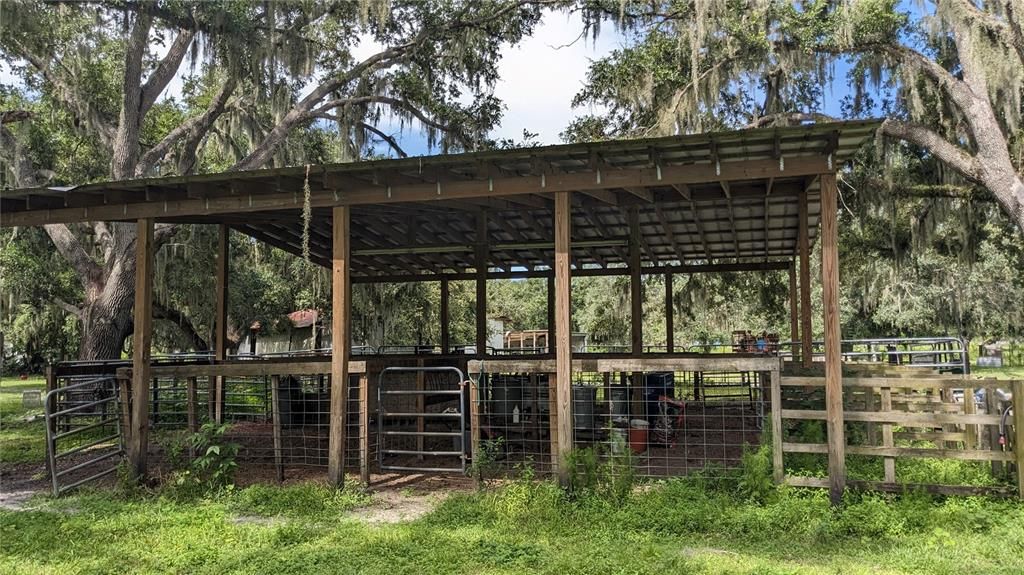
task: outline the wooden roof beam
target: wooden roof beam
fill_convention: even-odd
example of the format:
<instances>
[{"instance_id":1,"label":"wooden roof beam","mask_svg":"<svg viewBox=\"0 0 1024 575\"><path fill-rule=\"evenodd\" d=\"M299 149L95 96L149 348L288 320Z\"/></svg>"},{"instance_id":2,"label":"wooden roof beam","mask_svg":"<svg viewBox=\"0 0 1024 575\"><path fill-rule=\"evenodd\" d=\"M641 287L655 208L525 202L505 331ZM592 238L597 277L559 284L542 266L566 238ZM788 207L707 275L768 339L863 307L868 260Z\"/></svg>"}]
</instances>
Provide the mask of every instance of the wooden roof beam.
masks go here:
<instances>
[{"instance_id":1,"label":"wooden roof beam","mask_svg":"<svg viewBox=\"0 0 1024 575\"><path fill-rule=\"evenodd\" d=\"M828 172L826 157L794 157L786 161L784 167L775 159L726 162L715 165L694 164L588 172L559 173L548 176L544 188L538 176L515 176L481 180L381 186L371 184L346 190L322 189L312 190L310 204L314 207L328 207L338 205L386 204L402 202L426 202L474 197L522 195L536 193L540 188L546 192L565 191L581 191L655 185L693 184L725 180L748 180L772 177L794 177ZM285 209L301 209L304 203L301 193L288 192L242 195L220 198L189 198L182 192L174 202L136 202L124 204L30 211L11 211L0 214L0 225L7 226L100 220L127 220L148 217L168 219L182 216L250 212ZM256 175L244 178L256 185L261 182Z\"/></svg>"},{"instance_id":2,"label":"wooden roof beam","mask_svg":"<svg viewBox=\"0 0 1024 575\"><path fill-rule=\"evenodd\" d=\"M680 262L684 261L683 251L681 248L664 211L661 206L656 206L655 208L658 219L669 240L675 254Z\"/></svg>"},{"instance_id":3,"label":"wooden roof beam","mask_svg":"<svg viewBox=\"0 0 1024 575\"><path fill-rule=\"evenodd\" d=\"M627 187L622 189L626 190L625 191L642 200L648 203L654 203L654 198L653 193L649 189L636 187Z\"/></svg>"},{"instance_id":4,"label":"wooden roof beam","mask_svg":"<svg viewBox=\"0 0 1024 575\"><path fill-rule=\"evenodd\" d=\"M694 220L707 260L708 265L712 263L712 258L703 223L700 216L696 203L692 200L689 201Z\"/></svg>"},{"instance_id":5,"label":"wooden roof beam","mask_svg":"<svg viewBox=\"0 0 1024 575\"><path fill-rule=\"evenodd\" d=\"M614 191L601 189L594 189L592 190L585 190L581 191L582 194L603 202L606 204L616 206L620 203L618 198Z\"/></svg>"},{"instance_id":6,"label":"wooden roof beam","mask_svg":"<svg viewBox=\"0 0 1024 575\"><path fill-rule=\"evenodd\" d=\"M735 208L729 182L725 180L720 181L720 182L724 195L727 200L728 215L731 228L733 241L737 258L740 257L741 251L739 247L738 234L738 229L736 225L734 212Z\"/></svg>"}]
</instances>

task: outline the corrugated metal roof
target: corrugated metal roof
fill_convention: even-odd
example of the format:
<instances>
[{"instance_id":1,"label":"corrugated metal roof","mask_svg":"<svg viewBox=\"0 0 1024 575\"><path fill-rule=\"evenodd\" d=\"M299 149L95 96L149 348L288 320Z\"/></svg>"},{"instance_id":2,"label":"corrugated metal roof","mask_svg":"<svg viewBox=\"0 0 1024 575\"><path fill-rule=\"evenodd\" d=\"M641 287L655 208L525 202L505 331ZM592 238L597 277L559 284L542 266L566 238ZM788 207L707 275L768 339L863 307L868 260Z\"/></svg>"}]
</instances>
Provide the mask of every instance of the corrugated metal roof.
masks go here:
<instances>
[{"instance_id":1,"label":"corrugated metal roof","mask_svg":"<svg viewBox=\"0 0 1024 575\"><path fill-rule=\"evenodd\" d=\"M796 252L799 196L807 194L812 240L820 212L816 174L840 168L877 129L879 122L873 120L758 129L638 140L625 140L313 166L309 168L313 213L310 247L313 259L326 266L330 258L330 205L352 203L353 274L398 275L465 271L475 268L474 245L484 239L489 245L489 265L504 270L542 268L552 263L552 190L582 190L573 195L573 233L575 265L579 267L612 267L626 262L630 211L637 211L644 262L651 264L750 260L769 261L791 259ZM96 219L133 219L143 214L168 222L225 222L240 231L294 253L301 253L301 206L307 166L87 184L69 189L25 189L0 193L3 225ZM477 238L477 219L486 212L488 238ZM637 183L623 187L607 182L628 180Z\"/></svg>"}]
</instances>

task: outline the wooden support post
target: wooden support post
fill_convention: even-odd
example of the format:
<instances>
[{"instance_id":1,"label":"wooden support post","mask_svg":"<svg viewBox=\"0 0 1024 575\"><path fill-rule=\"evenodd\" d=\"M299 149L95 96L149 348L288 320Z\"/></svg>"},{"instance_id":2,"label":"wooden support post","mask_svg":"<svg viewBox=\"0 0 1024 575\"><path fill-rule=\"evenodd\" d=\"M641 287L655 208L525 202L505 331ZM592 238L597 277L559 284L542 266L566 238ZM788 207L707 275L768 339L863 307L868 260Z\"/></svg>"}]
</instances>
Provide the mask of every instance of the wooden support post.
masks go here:
<instances>
[{"instance_id":1,"label":"wooden support post","mask_svg":"<svg viewBox=\"0 0 1024 575\"><path fill-rule=\"evenodd\" d=\"M481 457L480 444L481 439L480 426L480 391L477 384L485 375L481 373L478 378L477 383L470 380L462 384L469 386L470 428L470 453L471 459ZM481 477L479 472L475 474L477 480ZM459 442L465 441L464 436Z\"/></svg>"},{"instance_id":2,"label":"wooden support post","mask_svg":"<svg viewBox=\"0 0 1024 575\"><path fill-rule=\"evenodd\" d=\"M195 433L199 430L197 408L197 377L186 377L187 420L187 425L190 433Z\"/></svg>"},{"instance_id":3,"label":"wooden support post","mask_svg":"<svg viewBox=\"0 0 1024 575\"><path fill-rule=\"evenodd\" d=\"M130 449L131 433L131 422L132 418L131 409L130 389L132 382L131 375L124 379L118 379L118 387L119 399L121 406L120 420L121 428L122 446L128 446ZM47 463L49 466L49 458L47 458Z\"/></svg>"},{"instance_id":4,"label":"wooden support post","mask_svg":"<svg viewBox=\"0 0 1024 575\"><path fill-rule=\"evenodd\" d=\"M1000 403L993 389L990 387L985 389L986 413L990 415L995 415L1000 414ZM1001 449L999 445L999 432L997 426L987 425L989 440L988 445L988 449L997 451ZM1004 466L1002 461L992 461L991 466L991 472L994 477L1002 477L1004 470Z\"/></svg>"},{"instance_id":5,"label":"wooden support post","mask_svg":"<svg viewBox=\"0 0 1024 575\"><path fill-rule=\"evenodd\" d=\"M875 388L866 388L862 390L864 394L865 400L864 411L873 412L877 411L875 397ZM868 422L865 424L866 430L866 440L869 446L876 446L878 442L876 423Z\"/></svg>"},{"instance_id":6,"label":"wooden support post","mask_svg":"<svg viewBox=\"0 0 1024 575\"><path fill-rule=\"evenodd\" d=\"M785 478L784 462L783 458L782 413L781 375L778 368L771 372L771 417L773 468L773 476L774 480L777 484L781 484Z\"/></svg>"},{"instance_id":7,"label":"wooden support post","mask_svg":"<svg viewBox=\"0 0 1024 575\"><path fill-rule=\"evenodd\" d=\"M971 450L978 448L978 426L974 424L967 424L964 429L965 437L965 449ZM965 414L972 415L977 413L976 405L973 388L968 387L963 390L963 406Z\"/></svg>"},{"instance_id":8,"label":"wooden support post","mask_svg":"<svg viewBox=\"0 0 1024 575\"><path fill-rule=\"evenodd\" d=\"M152 282L154 219L147 218L137 220L135 298L133 317L132 390L131 423L128 454L132 472L138 480L146 476L147 469L147 459L149 416L148 388L150 381L149 375L151 354L153 289Z\"/></svg>"},{"instance_id":9,"label":"wooden support post","mask_svg":"<svg viewBox=\"0 0 1024 575\"><path fill-rule=\"evenodd\" d=\"M283 446L282 437L282 428L280 404L280 375L272 375L270 379L271 387L273 438L274 457L277 477L278 482L284 482Z\"/></svg>"},{"instance_id":10,"label":"wooden support post","mask_svg":"<svg viewBox=\"0 0 1024 575\"><path fill-rule=\"evenodd\" d=\"M800 271L800 279L799 283L800 295L801 332L800 336L801 348L800 356L804 367L811 368L813 360L813 333L811 313L810 272L810 260L809 233L808 229L809 221L807 191L805 190L799 195L799 225L798 244Z\"/></svg>"},{"instance_id":11,"label":"wooden support post","mask_svg":"<svg viewBox=\"0 0 1024 575\"><path fill-rule=\"evenodd\" d=\"M348 366L350 351L351 308L350 253L350 206L335 206L333 210L332 229L333 240L332 291L332 339L329 449L328 462L328 482L341 488L344 483L344 472L348 393Z\"/></svg>"},{"instance_id":12,"label":"wooden support post","mask_svg":"<svg viewBox=\"0 0 1024 575\"><path fill-rule=\"evenodd\" d=\"M637 356L643 353L643 300L641 270L641 253L639 219L637 208L633 207L628 211L628 218L630 234L629 253L631 318L631 350L633 355Z\"/></svg>"},{"instance_id":13,"label":"wooden support post","mask_svg":"<svg viewBox=\"0 0 1024 575\"><path fill-rule=\"evenodd\" d=\"M214 357L215 361L222 361L226 359L227 343L227 317L228 295L230 231L226 224L219 224L216 278L216 303ZM213 400L214 404L214 420L218 423L224 423L225 379L223 376L216 376Z\"/></svg>"},{"instance_id":14,"label":"wooden support post","mask_svg":"<svg viewBox=\"0 0 1024 575\"><path fill-rule=\"evenodd\" d=\"M571 292L570 262L571 258L571 215L570 192L556 192L555 197L555 212L554 216L555 238L555 325L556 338L555 347L558 447L558 475L560 483L567 485L569 476L568 459L573 443L571 388L572 384L570 304Z\"/></svg>"},{"instance_id":15,"label":"wooden support post","mask_svg":"<svg viewBox=\"0 0 1024 575\"><path fill-rule=\"evenodd\" d=\"M547 336L545 344L546 352L550 354L554 353L555 349L555 340L556 336L555 323L555 277L553 273L547 277Z\"/></svg>"},{"instance_id":16,"label":"wooden support post","mask_svg":"<svg viewBox=\"0 0 1024 575\"><path fill-rule=\"evenodd\" d=\"M443 279L440 283L440 322L441 320L440 332L441 348L442 354L447 354L451 353L450 329L450 310L449 306L450 300L450 288L448 279Z\"/></svg>"},{"instance_id":17,"label":"wooden support post","mask_svg":"<svg viewBox=\"0 0 1024 575\"><path fill-rule=\"evenodd\" d=\"M370 436L369 409L369 378L368 374L364 372L359 379L359 430L360 435L359 439L360 463L360 481L364 487L368 487L370 483Z\"/></svg>"},{"instance_id":18,"label":"wooden support post","mask_svg":"<svg viewBox=\"0 0 1024 575\"><path fill-rule=\"evenodd\" d=\"M667 353L674 353L674 312L673 289L673 274L670 272L665 274L665 297L666 331L666 349Z\"/></svg>"},{"instance_id":19,"label":"wooden support post","mask_svg":"<svg viewBox=\"0 0 1024 575\"><path fill-rule=\"evenodd\" d=\"M478 356L487 355L487 338L488 334L487 323L487 259L488 255L487 244L487 212L481 212L477 219L477 239L475 247L476 285L476 351Z\"/></svg>"},{"instance_id":20,"label":"wooden support post","mask_svg":"<svg viewBox=\"0 0 1024 575\"><path fill-rule=\"evenodd\" d=\"M1013 428L1014 432L1013 443L1013 448L1016 460L1018 491L1018 496L1024 500L1024 380L1018 380L1013 382L1013 386L1012 390L1013 396ZM993 392L990 388L989 393Z\"/></svg>"},{"instance_id":21,"label":"wooden support post","mask_svg":"<svg viewBox=\"0 0 1024 575\"><path fill-rule=\"evenodd\" d=\"M790 341L795 342L800 339L799 330L800 317L799 314L799 295L796 277L796 265L794 261L789 268L789 293L790 315ZM800 357L800 351L795 344L791 346L790 351L792 355L791 359L795 363Z\"/></svg>"},{"instance_id":22,"label":"wooden support post","mask_svg":"<svg viewBox=\"0 0 1024 575\"><path fill-rule=\"evenodd\" d=\"M829 453L829 471L830 499L834 505L840 505L846 482L842 376L841 335L839 309L838 230L838 192L834 173L821 175L821 228L822 274L824 322L825 372L826 379L825 396Z\"/></svg>"},{"instance_id":23,"label":"wooden support post","mask_svg":"<svg viewBox=\"0 0 1024 575\"><path fill-rule=\"evenodd\" d=\"M895 472L895 458L886 456L883 460L884 472L884 481L887 483L895 483L896 479ZM891 423L882 423L882 443L883 447L890 448L894 447L894 442L893 427ZM890 412L892 409L892 393L890 387L883 387L880 391L881 412Z\"/></svg>"}]
</instances>

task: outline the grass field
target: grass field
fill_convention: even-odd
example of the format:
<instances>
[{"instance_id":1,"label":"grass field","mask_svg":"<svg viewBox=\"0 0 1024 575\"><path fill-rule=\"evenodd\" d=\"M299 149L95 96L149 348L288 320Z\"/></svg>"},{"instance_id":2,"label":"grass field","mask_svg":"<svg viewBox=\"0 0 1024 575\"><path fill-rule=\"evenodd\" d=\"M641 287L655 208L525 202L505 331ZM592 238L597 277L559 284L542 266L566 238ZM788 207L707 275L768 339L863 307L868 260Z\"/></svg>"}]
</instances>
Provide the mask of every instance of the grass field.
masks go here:
<instances>
[{"instance_id":1,"label":"grass field","mask_svg":"<svg viewBox=\"0 0 1024 575\"><path fill-rule=\"evenodd\" d=\"M45 426L42 418L43 408L25 408L22 404L22 395L24 391L37 390L41 392L45 387L45 380L37 375L26 380L10 379L0 379L0 463L24 463L42 461L45 456ZM34 416L35 420L25 421Z\"/></svg>"},{"instance_id":2,"label":"grass field","mask_svg":"<svg viewBox=\"0 0 1024 575\"><path fill-rule=\"evenodd\" d=\"M166 497L124 498L108 494L83 494L56 501L36 499L34 511L0 511L0 572L16 574L119 573L482 573L630 573L803 574L838 573L1018 574L1024 572L1024 508L1016 502L953 498L941 501L922 496L886 497L878 495L851 496L841 511L831 510L823 492L782 490L768 503L755 503L692 481L674 481L647 488L619 505L595 496L569 500L559 488L547 482L516 483L486 492L454 494L426 516L407 523L372 525L358 518L367 497L351 492L337 492L316 483L289 487L254 487L211 498L181 501Z\"/></svg>"}]
</instances>

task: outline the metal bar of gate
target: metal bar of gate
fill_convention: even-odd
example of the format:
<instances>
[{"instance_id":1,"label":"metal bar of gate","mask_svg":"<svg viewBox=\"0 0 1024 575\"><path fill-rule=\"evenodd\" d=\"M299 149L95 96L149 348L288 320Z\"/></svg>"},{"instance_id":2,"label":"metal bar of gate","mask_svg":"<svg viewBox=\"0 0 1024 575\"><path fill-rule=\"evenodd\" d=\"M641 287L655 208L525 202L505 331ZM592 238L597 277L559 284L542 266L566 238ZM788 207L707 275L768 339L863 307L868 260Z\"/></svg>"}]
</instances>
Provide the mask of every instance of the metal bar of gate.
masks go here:
<instances>
[{"instance_id":1,"label":"metal bar of gate","mask_svg":"<svg viewBox=\"0 0 1024 575\"><path fill-rule=\"evenodd\" d=\"M73 488L113 473L118 469L116 464L101 469L97 472L62 486L59 479L73 472L95 466L100 463L116 458L120 460L124 453L119 414L120 409L104 410L94 415L100 419L95 422L60 433L56 432L57 424L61 417L65 417L112 402L117 406L119 402L116 380L109 376L91 379L51 390L46 395L44 401L44 415L46 427L47 455L54 496L57 496ZM84 403L79 403L64 409L59 409L58 397L77 390L94 389L98 387L112 396ZM59 441L74 436L84 437L84 433L109 425L114 425L115 433L71 448L63 452L59 452ZM117 444L109 446L116 450L104 453L64 469L57 469L58 460L99 447L116 439ZM84 416L95 414L80 414Z\"/></svg>"},{"instance_id":2,"label":"metal bar of gate","mask_svg":"<svg viewBox=\"0 0 1024 575\"><path fill-rule=\"evenodd\" d=\"M465 472L467 459L466 442L465 386L466 378L460 369L449 366L437 367L388 367L381 371L378 377L378 434L380 446L378 450L378 462L381 470L429 472ZM395 373L451 373L457 376L458 390L387 390L385 384L385 375ZM383 399L387 396L434 396L432 395L459 396L458 413L430 412L387 412ZM445 451L388 449L384 438L388 436L421 437L460 437L461 451ZM389 431L384 429L384 419L389 418L420 418L459 419L459 432ZM385 465L385 455L452 456L459 456L460 467L430 467Z\"/></svg>"}]
</instances>

